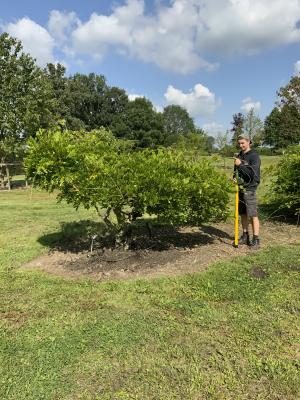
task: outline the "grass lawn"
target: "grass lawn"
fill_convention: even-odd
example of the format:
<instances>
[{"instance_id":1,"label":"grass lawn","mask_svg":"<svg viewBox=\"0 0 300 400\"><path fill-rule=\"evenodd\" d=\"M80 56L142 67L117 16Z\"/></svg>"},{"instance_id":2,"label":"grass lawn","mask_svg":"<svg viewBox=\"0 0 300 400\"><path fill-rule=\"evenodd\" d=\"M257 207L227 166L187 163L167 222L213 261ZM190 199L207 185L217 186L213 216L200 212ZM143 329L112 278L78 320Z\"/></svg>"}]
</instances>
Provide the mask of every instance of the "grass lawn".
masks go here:
<instances>
[{"instance_id":1,"label":"grass lawn","mask_svg":"<svg viewBox=\"0 0 300 400\"><path fill-rule=\"evenodd\" d=\"M65 204L57 205L54 196L39 191L18 190L0 193L1 226L0 251L0 399L30 400L51 399L84 399L88 400L129 399L198 399L300 399L300 246L276 247L239 259L213 265L204 273L173 278L98 283L89 280L73 281L47 275L37 271L18 271L16 267L46 250L38 240L44 233L59 232L60 223L95 217L92 211L75 211Z\"/></svg>"}]
</instances>

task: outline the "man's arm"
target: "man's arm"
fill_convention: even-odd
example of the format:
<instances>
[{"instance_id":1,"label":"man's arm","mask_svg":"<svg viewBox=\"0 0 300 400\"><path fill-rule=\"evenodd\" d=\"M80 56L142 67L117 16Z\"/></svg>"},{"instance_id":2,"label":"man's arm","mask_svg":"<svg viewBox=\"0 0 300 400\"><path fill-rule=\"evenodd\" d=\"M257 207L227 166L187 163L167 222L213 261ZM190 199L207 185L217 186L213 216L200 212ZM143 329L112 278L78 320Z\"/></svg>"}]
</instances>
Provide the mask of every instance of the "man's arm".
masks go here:
<instances>
[{"instance_id":1,"label":"man's arm","mask_svg":"<svg viewBox=\"0 0 300 400\"><path fill-rule=\"evenodd\" d=\"M248 163L240 163L238 166L239 171L243 174L242 175L247 177L250 183L253 180L258 183L260 182L260 165L261 163L259 155L257 153L253 153L250 158Z\"/></svg>"}]
</instances>

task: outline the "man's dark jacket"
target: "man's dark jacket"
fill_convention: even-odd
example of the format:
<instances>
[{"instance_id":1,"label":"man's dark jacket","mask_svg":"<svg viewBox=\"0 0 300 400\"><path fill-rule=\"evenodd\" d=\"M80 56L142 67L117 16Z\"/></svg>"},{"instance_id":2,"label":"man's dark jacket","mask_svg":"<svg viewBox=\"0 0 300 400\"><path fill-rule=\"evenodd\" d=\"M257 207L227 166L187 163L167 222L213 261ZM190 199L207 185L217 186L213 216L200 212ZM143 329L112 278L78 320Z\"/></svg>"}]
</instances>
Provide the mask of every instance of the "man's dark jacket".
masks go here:
<instances>
[{"instance_id":1,"label":"man's dark jacket","mask_svg":"<svg viewBox=\"0 0 300 400\"><path fill-rule=\"evenodd\" d=\"M235 169L237 169L239 176L243 180L244 184L243 185L245 189L251 191L255 191L260 182L260 169L261 161L259 156L256 151L252 149L245 153L242 150L237 157L243 162Z\"/></svg>"}]
</instances>

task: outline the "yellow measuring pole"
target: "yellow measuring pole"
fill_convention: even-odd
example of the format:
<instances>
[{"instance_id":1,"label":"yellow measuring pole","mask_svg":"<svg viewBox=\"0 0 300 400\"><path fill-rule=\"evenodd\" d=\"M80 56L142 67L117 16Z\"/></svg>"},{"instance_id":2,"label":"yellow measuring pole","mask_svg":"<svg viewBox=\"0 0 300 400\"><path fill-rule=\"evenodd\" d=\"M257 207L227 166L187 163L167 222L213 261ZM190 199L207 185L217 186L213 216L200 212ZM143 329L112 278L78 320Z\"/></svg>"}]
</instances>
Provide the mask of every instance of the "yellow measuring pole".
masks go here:
<instances>
[{"instance_id":1,"label":"yellow measuring pole","mask_svg":"<svg viewBox=\"0 0 300 400\"><path fill-rule=\"evenodd\" d=\"M239 237L238 239L239 233L239 211L238 207L239 203L239 187L237 183L235 186L236 191L235 194L235 218L234 237L234 247L238 248L238 243Z\"/></svg>"}]
</instances>

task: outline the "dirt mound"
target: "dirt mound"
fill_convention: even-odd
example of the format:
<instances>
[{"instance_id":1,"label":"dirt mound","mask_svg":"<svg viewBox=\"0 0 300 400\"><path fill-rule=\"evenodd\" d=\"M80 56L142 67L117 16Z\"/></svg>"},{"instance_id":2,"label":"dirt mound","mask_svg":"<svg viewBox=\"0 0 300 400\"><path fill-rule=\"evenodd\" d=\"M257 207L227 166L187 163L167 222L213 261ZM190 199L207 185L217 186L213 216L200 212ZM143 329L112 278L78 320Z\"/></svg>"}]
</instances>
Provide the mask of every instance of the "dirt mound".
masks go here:
<instances>
[{"instance_id":1,"label":"dirt mound","mask_svg":"<svg viewBox=\"0 0 300 400\"><path fill-rule=\"evenodd\" d=\"M130 250L118 249L112 250L95 246L92 253L87 249L80 252L53 250L24 265L22 269L33 269L37 268L48 273L75 279L88 278L97 280L120 279L129 279L143 277L171 276L202 271L213 262L247 254L252 251L246 246L241 246L236 250L232 245L233 239L232 234L233 228L232 224L216 224L209 226L176 228L157 228L154 232L154 236L150 239L143 235L133 243ZM300 229L293 225L265 222L261 227L262 249L271 245L300 243Z\"/></svg>"}]
</instances>

